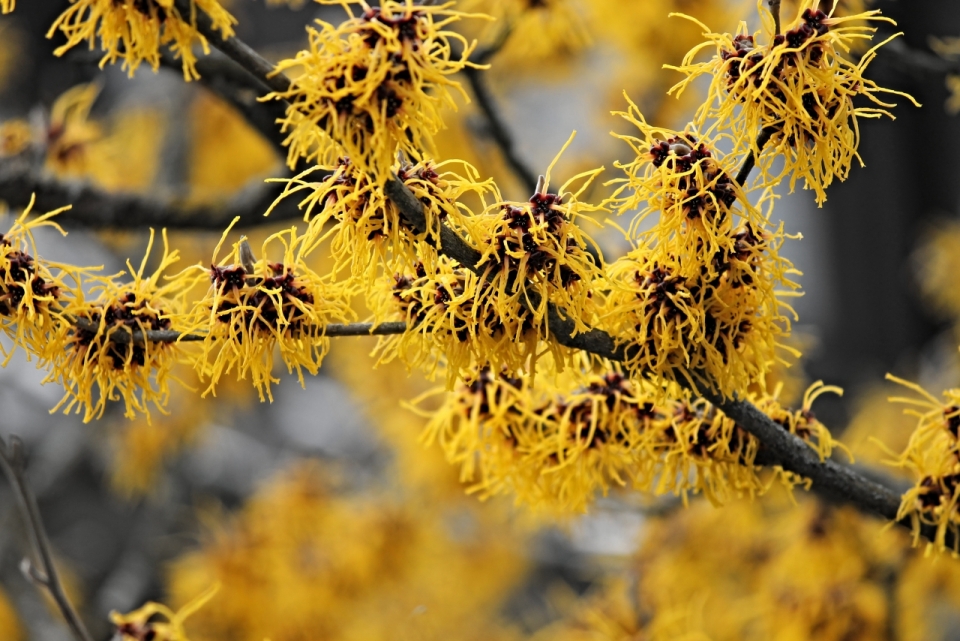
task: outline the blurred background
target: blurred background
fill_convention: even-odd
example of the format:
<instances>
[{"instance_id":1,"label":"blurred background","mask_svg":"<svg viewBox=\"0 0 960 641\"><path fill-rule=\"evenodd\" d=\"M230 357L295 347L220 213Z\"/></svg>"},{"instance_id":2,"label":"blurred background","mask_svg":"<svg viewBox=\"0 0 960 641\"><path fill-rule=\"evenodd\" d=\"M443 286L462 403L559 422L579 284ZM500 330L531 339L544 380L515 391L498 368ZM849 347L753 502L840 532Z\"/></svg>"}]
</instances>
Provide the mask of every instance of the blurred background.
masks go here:
<instances>
[{"instance_id":1,"label":"blurred background","mask_svg":"<svg viewBox=\"0 0 960 641\"><path fill-rule=\"evenodd\" d=\"M960 639L960 573L953 558L931 563L902 535L858 514L801 496L798 507L782 495L717 510L702 499L650 501L628 494L601 499L588 515L557 522L526 514L505 500L481 501L469 494L436 448L427 449L417 440L425 420L400 405L431 386L396 363L372 369L373 338L341 338L318 376L301 385L285 376L272 403L261 403L248 385L224 386L216 399L175 391L170 415L129 421L114 407L96 423L49 412L63 393L19 353L0 372L0 435L19 434L30 452L30 477L69 589L98 640L111 637L108 615L155 599L179 607L219 581L220 592L188 625L192 640L647 638L794 639ZM896 21L905 36L882 50L868 74L882 86L913 94L924 107L900 104L893 120L860 121L862 161L819 210L810 192L783 193L775 212L801 240L790 242L786 253L804 274L795 336L805 356L785 376L797 390L818 379L845 388L845 396L818 400L817 414L865 463L878 465L886 456L871 438L898 452L914 425L885 401L884 373L891 372L936 389L960 385L957 324L960 313L960 122L951 111L960 60L950 56L949 38L960 36L960 4L941 0L870 2ZM688 12L718 31L733 31L739 19L758 24L755 4L724 0L468 0L460 5L513 21L512 33L476 83L461 79L474 102L446 115L449 130L438 138L439 157L468 159L515 199L529 195L529 174L541 174L574 129L579 134L557 168L562 180L588 168L627 159L628 148L608 133L630 131L611 111L625 109L624 90L654 123L682 129L698 103L695 94L676 101L665 93L680 76L665 69L701 40L698 29L668 13ZM178 64L128 75L117 64L100 69L98 51L53 56L61 36L44 37L67 1L20 0L14 13L0 17L0 197L15 202L16 181L4 167L5 146L19 122L45 139L37 170L56 182L212 211L257 193L264 178L289 175L279 154L210 81L184 83ZM69 634L51 606L19 573L26 542L9 487L0 486L0 639L67 640ZM292 56L305 42L304 25L315 19L338 22L342 8L307 3L230 0L238 35L272 60ZM38 235L44 257L114 272L141 258L149 234L131 222L118 231L65 215L58 218L70 235ZM187 263L207 262L223 228L170 230ZM483 107L497 111L513 144L511 159ZM463 33L492 43L497 28L463 22ZM596 231L608 259L625 250L612 235ZM264 224L243 229L255 241L284 226ZM837 10L862 12L864 3L851 0ZM784 2L785 23L797 11Z\"/></svg>"}]
</instances>

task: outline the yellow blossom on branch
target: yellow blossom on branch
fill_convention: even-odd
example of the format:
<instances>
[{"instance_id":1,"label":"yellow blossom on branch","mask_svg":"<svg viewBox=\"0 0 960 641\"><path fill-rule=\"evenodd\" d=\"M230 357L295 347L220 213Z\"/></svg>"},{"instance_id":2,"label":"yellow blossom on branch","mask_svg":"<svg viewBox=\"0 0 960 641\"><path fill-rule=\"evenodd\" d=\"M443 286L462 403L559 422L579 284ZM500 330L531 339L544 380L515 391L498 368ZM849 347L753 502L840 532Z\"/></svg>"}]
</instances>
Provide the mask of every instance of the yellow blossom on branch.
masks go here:
<instances>
[{"instance_id":1,"label":"yellow blossom on branch","mask_svg":"<svg viewBox=\"0 0 960 641\"><path fill-rule=\"evenodd\" d=\"M957 542L960 531L960 389L945 390L941 401L918 385L888 374L887 378L917 393L917 397L895 397L888 400L910 406L905 412L917 418L917 425L905 449L896 461L897 466L911 470L916 478L914 486L902 496L898 519L911 518L914 530L914 545L919 545L921 525L936 527L936 536L927 546L942 551L946 548L946 536L949 531ZM955 546L952 552L960 552Z\"/></svg>"},{"instance_id":2,"label":"yellow blossom on branch","mask_svg":"<svg viewBox=\"0 0 960 641\"><path fill-rule=\"evenodd\" d=\"M391 170L422 204L427 230L420 235L407 225L396 205L372 179L347 158L340 158L333 168L314 167L289 180L276 202L301 192L307 193L300 204L310 225L304 236L311 237L311 247L331 239L330 250L335 259L335 271L346 268L368 290L383 267L390 272L402 271L419 262L432 271L435 266L442 222L459 228L463 218L472 214L469 198L476 200L472 207L484 207L488 197L500 201L499 192L491 180L481 181L476 169L462 161L435 162L427 160L412 164L401 160Z\"/></svg>"},{"instance_id":3,"label":"yellow blossom on branch","mask_svg":"<svg viewBox=\"0 0 960 641\"><path fill-rule=\"evenodd\" d=\"M498 314L506 321L517 321L516 309L532 310L535 329L545 338L548 303L553 303L570 315L577 331L587 331L593 319L594 293L602 289L597 281L602 278L601 261L587 250L597 246L580 227L581 222L588 219L584 214L603 209L580 199L603 168L593 169L574 176L554 191L550 190L551 171L573 139L575 131L552 162L538 184L536 192L525 202L499 202L492 205L481 215L463 220L468 236L482 254L477 267L484 280L489 281ZM582 181L575 192L568 191L577 181Z\"/></svg>"},{"instance_id":4,"label":"yellow blossom on branch","mask_svg":"<svg viewBox=\"0 0 960 641\"><path fill-rule=\"evenodd\" d=\"M678 95L700 76L707 75L712 78L707 101L697 113L698 125L730 130L742 150L760 154L757 136L763 130L770 138L762 166L772 182L789 175L791 191L801 177L807 189L813 190L820 205L826 200L825 189L836 179L846 179L859 145L858 118L893 117L888 108L896 106L881 99L882 94L900 95L917 104L909 95L883 88L863 76L879 48L897 36L892 36L864 53L857 62L847 58L853 45L870 40L876 29L866 25L866 21L894 22L875 11L841 17L832 16L817 8L818 0L803 0L793 21L767 45L760 42L760 33L750 35L742 22L736 35L716 33L689 16L678 14L700 24L708 41L691 49L679 67L667 66L687 76L670 91ZM770 161L779 154L786 158L781 174L772 177ZM716 55L707 62L695 62L700 51L715 47ZM854 99L862 95L870 106L854 106Z\"/></svg>"},{"instance_id":5,"label":"yellow blossom on branch","mask_svg":"<svg viewBox=\"0 0 960 641\"><path fill-rule=\"evenodd\" d=\"M654 247L640 246L608 267L607 276L612 288L605 300L603 317L626 350L626 365L634 375L650 377L653 381L676 382L712 388L727 396L745 389L775 367L778 349L791 350L780 340L789 334L793 309L778 298L795 294L796 285L786 278L797 271L777 252L784 239L782 225L774 232L746 224L728 235L733 247L717 251L707 262L700 262L676 252L663 252Z\"/></svg>"},{"instance_id":6,"label":"yellow blossom on branch","mask_svg":"<svg viewBox=\"0 0 960 641\"><path fill-rule=\"evenodd\" d=\"M406 363L424 368L431 379L439 369L445 369L450 384L471 367L487 364L499 371L500 367L516 373L530 364L540 351L547 348L558 362L563 362L571 351L551 341L542 343L532 312L517 301L510 303L499 302L491 281L461 267L447 257L440 257L433 274L418 264L412 273L401 273L394 277L389 291L383 290L377 317L388 318L398 312L408 327L403 334L381 338L378 347L383 363L398 357Z\"/></svg>"},{"instance_id":7,"label":"yellow blossom on branch","mask_svg":"<svg viewBox=\"0 0 960 641\"><path fill-rule=\"evenodd\" d=\"M331 344L323 331L327 324L346 321L351 315L345 293L340 285L322 278L307 266L304 239L293 227L270 236L264 241L260 259L255 258L245 239L233 245L232 251L221 260L218 256L229 228L217 246L209 269L198 266L189 270L195 281L209 278L210 287L202 298L194 303L191 310L179 318L185 332L203 332L202 353L194 363L198 373L209 383L205 393L214 393L221 378L230 373L243 380L249 375L262 400L272 399L271 384L279 381L272 374L276 350L291 373L295 370L303 385L303 370L315 375ZM281 262L269 260L269 247L282 246Z\"/></svg>"},{"instance_id":8,"label":"yellow blossom on branch","mask_svg":"<svg viewBox=\"0 0 960 641\"><path fill-rule=\"evenodd\" d=\"M431 419L422 436L426 443L440 445L450 463L461 468L461 480L482 497L511 493L517 502L552 513L584 512L596 496L624 486L656 494L674 493L685 497L690 493L701 493L718 505L733 496L763 494L776 479L790 487L803 480L781 471L766 472L756 463L759 441L703 399L694 399L674 385L665 392L645 382L628 379L615 370L603 374L568 370L557 378L540 371L535 383L480 367L464 378L436 411L422 411L422 404L439 389L416 400L413 407ZM816 421L807 403L797 414L783 409L775 394L750 396L764 411L826 456L836 446L827 429ZM818 384L806 395L809 402L828 389Z\"/></svg>"},{"instance_id":9,"label":"yellow blossom on branch","mask_svg":"<svg viewBox=\"0 0 960 641\"><path fill-rule=\"evenodd\" d=\"M90 278L95 300L88 300L79 290L74 299L65 302L62 313L72 323L61 323L43 349L42 359L51 369L44 382L57 382L65 387L64 397L54 409L82 413L84 422L102 417L109 401L123 400L126 417L133 419L139 412L149 417L151 404L163 413L169 394L169 375L174 364L184 356L180 346L172 343L144 340L145 332L172 329L170 315L178 312L182 305L183 279L178 277L162 284L163 273L179 259L178 252L169 250L165 231L163 235L164 246L160 261L153 273L145 277L146 264L151 252L154 237L153 232L140 268L136 270L127 262L134 282L118 283L119 276Z\"/></svg>"},{"instance_id":10,"label":"yellow blossom on branch","mask_svg":"<svg viewBox=\"0 0 960 641\"><path fill-rule=\"evenodd\" d=\"M51 218L69 208L63 208L30 219L34 198L6 233L0 234L0 329L12 340L14 347L21 346L29 356L47 352L51 334L67 322L61 309L65 298L69 300L80 279L80 269L39 259L33 232L40 228L52 228L64 235L64 230ZM5 352L4 367L15 352L0 345L0 351ZM63 281L68 277L75 282L69 288Z\"/></svg>"},{"instance_id":11,"label":"yellow blossom on branch","mask_svg":"<svg viewBox=\"0 0 960 641\"><path fill-rule=\"evenodd\" d=\"M629 104L628 112L614 112L639 129L640 137L615 135L630 146L635 156L629 163L615 163L626 176L608 182L617 188L607 204L621 215L634 215L627 234L632 241L650 244L656 242L660 248L681 252L687 260L708 265L715 253L721 250L731 251L734 241L731 232L738 224L764 225L766 221L735 180L736 168L731 157L720 154L717 149L722 140L700 136L693 130L681 132L649 125L635 103L625 96ZM654 224L641 232L649 217L656 217Z\"/></svg>"},{"instance_id":12,"label":"yellow blossom on branch","mask_svg":"<svg viewBox=\"0 0 960 641\"><path fill-rule=\"evenodd\" d=\"M181 58L184 77L188 81L200 78L195 68L196 58L192 48L199 43L206 54L210 51L206 37L199 34L194 25L195 17L191 15L182 16L172 0L71 0L71 4L54 22L47 34L48 39L59 30L68 41L54 51L58 57L85 41L92 50L98 38L103 55L100 66L123 59L123 67L132 76L142 62L147 62L155 72L160 66L161 47L169 45L177 58ZM190 0L191 11L204 13L225 38L234 36L233 26L237 21L215 0Z\"/></svg>"},{"instance_id":13,"label":"yellow blossom on branch","mask_svg":"<svg viewBox=\"0 0 960 641\"><path fill-rule=\"evenodd\" d=\"M348 157L361 173L369 174L378 187L389 177L398 149L415 159L433 151L433 137L443 126L441 108L455 106L452 90L467 98L459 83L449 77L472 63L467 60L475 45L445 27L469 15L450 9L451 3L433 6L386 0L378 8L359 2L338 2L351 12L351 17L337 27L317 20L317 27L307 27L309 48L276 65L278 72L294 72L290 90L269 95L291 103L282 125L287 134L288 162L293 168L301 156L320 165L333 165L340 156ZM350 4L359 4L362 14L353 17Z\"/></svg>"}]
</instances>

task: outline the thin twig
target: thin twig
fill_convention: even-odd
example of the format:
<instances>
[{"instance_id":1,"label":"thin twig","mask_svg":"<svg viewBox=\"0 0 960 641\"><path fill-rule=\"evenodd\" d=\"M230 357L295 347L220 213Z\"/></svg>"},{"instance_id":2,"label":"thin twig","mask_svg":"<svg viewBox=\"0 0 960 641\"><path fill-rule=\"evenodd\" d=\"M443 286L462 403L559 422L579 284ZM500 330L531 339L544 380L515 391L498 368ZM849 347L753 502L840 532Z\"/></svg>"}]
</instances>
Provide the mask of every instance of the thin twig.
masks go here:
<instances>
[{"instance_id":1,"label":"thin twig","mask_svg":"<svg viewBox=\"0 0 960 641\"><path fill-rule=\"evenodd\" d=\"M750 174L756 165L757 157L763 150L764 147L776 131L774 128L768 127L761 131L756 140L756 151L751 149L743 161L735 179L738 184L743 187L748 179Z\"/></svg>"},{"instance_id":2,"label":"thin twig","mask_svg":"<svg viewBox=\"0 0 960 641\"><path fill-rule=\"evenodd\" d=\"M238 38L234 37L225 39L219 31L214 28L212 21L206 13L195 8L190 0L175 0L174 5L177 10L186 21L194 18L197 31L205 37L211 44L232 60L248 71L258 80L275 92L286 92L290 86L290 81L288 77L282 74L274 74L274 66L256 51Z\"/></svg>"},{"instance_id":3,"label":"thin twig","mask_svg":"<svg viewBox=\"0 0 960 641\"><path fill-rule=\"evenodd\" d=\"M896 492L859 474L854 470L830 460L822 461L810 446L775 422L748 401L734 398L726 399L709 390L695 390L759 440L765 457L771 459L771 463L810 479L816 492L892 520L896 518L900 501ZM563 345L584 350L614 361L624 361L628 350L608 333L598 330L576 333L572 319L554 305L548 304L548 328L554 340ZM399 180L393 179L385 183L385 192L397 206L409 225L421 233L427 226L422 204ZM472 269L476 269L480 254L455 232L444 226L441 230L440 251ZM747 157L736 179L744 184L756 161L755 157ZM260 78L262 71L261 66L244 64L242 58L229 56ZM217 34L204 32L202 23L198 20L198 29L219 48L222 41ZM277 86L290 86L280 73L270 76ZM772 133L764 130L758 138L758 149L767 142ZM922 534L932 541L935 534L931 527L923 527ZM230 49L247 50L247 46L240 47L232 37ZM909 518L898 523L910 528ZM948 537L948 546L954 546L953 535Z\"/></svg>"},{"instance_id":4,"label":"thin twig","mask_svg":"<svg viewBox=\"0 0 960 641\"><path fill-rule=\"evenodd\" d=\"M532 194L536 186L537 176L516 153L513 137L508 127L502 118L484 79L482 70L471 67L465 67L462 72L470 86L477 105L484 116L487 124L487 131L498 147L505 161L527 191Z\"/></svg>"},{"instance_id":5,"label":"thin twig","mask_svg":"<svg viewBox=\"0 0 960 641\"><path fill-rule=\"evenodd\" d=\"M781 0L768 0L768 5L774 18L775 28L775 35L779 35L781 32Z\"/></svg>"},{"instance_id":6,"label":"thin twig","mask_svg":"<svg viewBox=\"0 0 960 641\"><path fill-rule=\"evenodd\" d=\"M21 566L24 573L32 582L46 590L53 599L77 641L92 641L92 638L67 596L55 565L48 537L41 519L35 497L25 478L26 459L22 443L18 437L12 435L9 439L9 445L0 437L0 466L14 491L38 564L25 558Z\"/></svg>"},{"instance_id":7,"label":"thin twig","mask_svg":"<svg viewBox=\"0 0 960 641\"><path fill-rule=\"evenodd\" d=\"M35 194L35 211L49 211L70 205L72 209L62 214L59 219L97 228L136 229L151 227L222 231L235 217L240 218L235 228L243 228L302 218L303 214L293 199L285 199L265 218L264 213L283 192L284 184L255 180L225 203L217 205L188 205L181 199L164 199L136 194L109 192L87 182L59 178L35 169L23 158L0 159L0 199L13 209L27 206ZM320 179L324 175L319 172L315 175Z\"/></svg>"}]
</instances>

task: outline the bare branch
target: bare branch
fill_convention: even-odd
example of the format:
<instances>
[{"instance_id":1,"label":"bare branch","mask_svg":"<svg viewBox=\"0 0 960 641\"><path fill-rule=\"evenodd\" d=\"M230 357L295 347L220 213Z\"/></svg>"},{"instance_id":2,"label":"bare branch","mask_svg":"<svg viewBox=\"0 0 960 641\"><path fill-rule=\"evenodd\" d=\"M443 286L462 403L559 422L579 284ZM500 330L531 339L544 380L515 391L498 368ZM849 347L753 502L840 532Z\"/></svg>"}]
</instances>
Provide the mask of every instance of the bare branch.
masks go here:
<instances>
[{"instance_id":1,"label":"bare branch","mask_svg":"<svg viewBox=\"0 0 960 641\"><path fill-rule=\"evenodd\" d=\"M743 187L748 179L750 174L756 165L757 155L761 152L772 136L776 133L776 129L767 127L761 131L756 140L756 144L757 154L751 149L743 161L735 179L738 184Z\"/></svg>"},{"instance_id":2,"label":"bare branch","mask_svg":"<svg viewBox=\"0 0 960 641\"><path fill-rule=\"evenodd\" d=\"M63 180L33 168L23 158L0 159L0 199L15 209L29 205L32 195L36 195L35 210L47 211L71 205L71 209L61 215L61 219L97 228L134 229L149 227L161 227L203 230L222 230L236 217L240 218L237 227L242 228L304 217L293 199L283 200L267 218L263 214L283 190L283 185L255 180L223 205L189 206L175 198L165 200L136 194L108 192L86 182Z\"/></svg>"},{"instance_id":3,"label":"bare branch","mask_svg":"<svg viewBox=\"0 0 960 641\"><path fill-rule=\"evenodd\" d=\"M201 10L195 10L190 0L175 0L174 5L178 12L187 20L193 17L197 31L215 47L229 58L248 71L258 80L273 91L284 92L288 90L291 82L284 74L274 74L274 66L246 43L235 37L226 39L215 29L209 16Z\"/></svg>"},{"instance_id":4,"label":"bare branch","mask_svg":"<svg viewBox=\"0 0 960 641\"><path fill-rule=\"evenodd\" d=\"M196 342L205 340L206 333L185 334L174 330L154 330L146 332L134 331L113 331L108 338L113 342L123 344L131 343L140 344L147 342L167 343L186 342ZM322 336L332 337L365 336L370 335L375 336L400 334L405 333L407 326L402 320L378 324L368 323L331 324L322 328ZM81 329L94 333L99 331L99 325L89 319L75 318L70 321Z\"/></svg>"},{"instance_id":5,"label":"bare branch","mask_svg":"<svg viewBox=\"0 0 960 641\"><path fill-rule=\"evenodd\" d=\"M25 478L26 459L22 443L18 437L12 435L9 439L9 445L0 437L0 465L14 492L38 563L36 564L25 558L20 567L24 573L32 582L46 590L53 599L77 641L92 641L92 638L67 596L55 565L49 541L40 516L36 500Z\"/></svg>"},{"instance_id":6,"label":"bare branch","mask_svg":"<svg viewBox=\"0 0 960 641\"><path fill-rule=\"evenodd\" d=\"M960 75L960 60L956 57L946 58L925 50L910 47L903 38L896 38L887 43L883 50L892 54L884 58L910 71L918 71L933 75Z\"/></svg>"},{"instance_id":7,"label":"bare branch","mask_svg":"<svg viewBox=\"0 0 960 641\"><path fill-rule=\"evenodd\" d=\"M782 29L781 24L781 0L766 0L773 16L775 25L775 34L779 35Z\"/></svg>"},{"instance_id":8,"label":"bare branch","mask_svg":"<svg viewBox=\"0 0 960 641\"><path fill-rule=\"evenodd\" d=\"M495 104L491 93L483 76L483 71L472 67L465 67L462 71L470 86L477 105L484 116L489 134L496 144L508 165L529 193L533 193L536 186L537 176L516 153L513 136Z\"/></svg>"}]
</instances>

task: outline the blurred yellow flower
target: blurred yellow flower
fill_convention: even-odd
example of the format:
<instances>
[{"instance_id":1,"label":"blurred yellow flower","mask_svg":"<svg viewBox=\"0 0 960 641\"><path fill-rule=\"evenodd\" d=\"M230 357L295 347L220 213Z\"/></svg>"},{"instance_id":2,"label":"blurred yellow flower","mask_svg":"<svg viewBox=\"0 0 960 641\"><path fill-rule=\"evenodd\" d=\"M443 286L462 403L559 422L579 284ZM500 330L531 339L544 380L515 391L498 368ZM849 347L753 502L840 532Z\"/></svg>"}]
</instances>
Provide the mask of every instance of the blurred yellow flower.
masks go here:
<instances>
[{"instance_id":1,"label":"blurred yellow flower","mask_svg":"<svg viewBox=\"0 0 960 641\"><path fill-rule=\"evenodd\" d=\"M6 641L25 641L25 636L17 614L4 592L0 589L0 637Z\"/></svg>"},{"instance_id":2,"label":"blurred yellow flower","mask_svg":"<svg viewBox=\"0 0 960 641\"><path fill-rule=\"evenodd\" d=\"M142 62L147 62L155 72L160 66L161 46L170 45L176 58L181 58L184 77L187 81L200 78L195 68L196 58L193 49L198 42L206 54L210 51L207 40L195 30L191 16L182 16L174 5L174 0L71 0L71 5L56 19L46 35L49 39L59 30L68 41L53 52L59 57L72 48L85 42L92 51L98 38L104 55L100 63L101 67L108 63L113 63L120 57L123 61L123 67L131 77ZM211 19L214 28L226 38L232 37L235 20L216 0L190 0L191 10L203 12Z\"/></svg>"}]
</instances>

